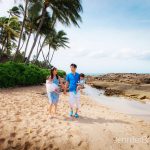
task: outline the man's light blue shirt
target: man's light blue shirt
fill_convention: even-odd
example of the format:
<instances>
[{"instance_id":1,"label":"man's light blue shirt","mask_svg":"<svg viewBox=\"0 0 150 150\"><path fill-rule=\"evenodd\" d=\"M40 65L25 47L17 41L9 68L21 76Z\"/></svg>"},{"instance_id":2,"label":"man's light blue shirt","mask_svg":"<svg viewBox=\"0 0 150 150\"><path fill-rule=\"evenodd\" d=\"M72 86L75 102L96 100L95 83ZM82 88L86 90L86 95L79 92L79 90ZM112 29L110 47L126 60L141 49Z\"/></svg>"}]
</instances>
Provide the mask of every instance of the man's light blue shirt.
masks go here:
<instances>
[{"instance_id":1,"label":"man's light blue shirt","mask_svg":"<svg viewBox=\"0 0 150 150\"><path fill-rule=\"evenodd\" d=\"M66 81L69 82L69 91L71 92L76 91L77 86L77 82L78 83L80 79L80 75L78 73L72 74L74 73L69 73L66 77Z\"/></svg>"}]
</instances>

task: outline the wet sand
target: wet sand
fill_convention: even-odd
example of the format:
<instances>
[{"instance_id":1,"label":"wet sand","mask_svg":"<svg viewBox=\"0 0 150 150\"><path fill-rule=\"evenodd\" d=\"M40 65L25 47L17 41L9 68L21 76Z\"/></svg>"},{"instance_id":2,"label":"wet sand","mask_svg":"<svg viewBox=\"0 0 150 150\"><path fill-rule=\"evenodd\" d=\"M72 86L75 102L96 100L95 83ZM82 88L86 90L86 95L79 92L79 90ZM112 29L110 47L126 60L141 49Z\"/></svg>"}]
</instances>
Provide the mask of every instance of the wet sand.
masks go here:
<instances>
[{"instance_id":1,"label":"wet sand","mask_svg":"<svg viewBox=\"0 0 150 150\"><path fill-rule=\"evenodd\" d=\"M150 150L150 123L124 114L115 112L110 109L95 102L89 97L85 95L81 95L81 101L80 118L78 119L68 117L69 110L68 101L68 95L61 95L60 100L58 107L58 115L51 119L47 110L48 104L47 98L45 94L45 86L34 86L32 87L26 87L10 89L6 89L0 90L0 150L3 149L37 149L70 150L74 149L81 150L128 150L132 149L139 150Z\"/></svg>"}]
</instances>

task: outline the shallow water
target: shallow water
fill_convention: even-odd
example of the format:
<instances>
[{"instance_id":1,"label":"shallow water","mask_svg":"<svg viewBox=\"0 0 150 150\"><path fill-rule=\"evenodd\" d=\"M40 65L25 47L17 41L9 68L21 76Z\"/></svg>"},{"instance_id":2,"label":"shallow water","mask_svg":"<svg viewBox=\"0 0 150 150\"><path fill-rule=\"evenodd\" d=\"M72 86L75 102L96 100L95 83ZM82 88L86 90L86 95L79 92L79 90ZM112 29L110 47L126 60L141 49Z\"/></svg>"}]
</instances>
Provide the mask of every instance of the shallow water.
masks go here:
<instances>
[{"instance_id":1,"label":"shallow water","mask_svg":"<svg viewBox=\"0 0 150 150\"><path fill-rule=\"evenodd\" d=\"M104 95L104 91L102 90L97 89L92 87L88 85L87 84L85 90L84 88L84 93L89 96L93 98L93 100L95 100L104 105L114 110L114 111L123 113L135 116L144 120L150 121L150 103L143 103L136 101L132 99L132 100L127 98L119 97L112 96L110 97Z\"/></svg>"}]
</instances>

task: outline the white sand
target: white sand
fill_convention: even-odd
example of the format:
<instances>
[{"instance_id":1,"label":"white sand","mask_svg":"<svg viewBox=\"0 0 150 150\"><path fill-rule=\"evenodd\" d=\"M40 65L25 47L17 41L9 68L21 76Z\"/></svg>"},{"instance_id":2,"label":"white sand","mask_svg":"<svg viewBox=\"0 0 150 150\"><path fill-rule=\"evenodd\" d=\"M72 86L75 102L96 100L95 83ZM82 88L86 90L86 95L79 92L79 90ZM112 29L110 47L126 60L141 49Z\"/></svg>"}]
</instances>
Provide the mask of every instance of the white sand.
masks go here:
<instances>
[{"instance_id":1,"label":"white sand","mask_svg":"<svg viewBox=\"0 0 150 150\"><path fill-rule=\"evenodd\" d=\"M54 118L50 118L47 110L48 102L47 97L41 94L45 92L45 86L33 86L35 87L30 87L0 90L0 150L5 149L25 149L27 150L37 149L70 150L75 149L82 150L131 150L150 150L150 122L145 122L136 118L131 117L124 114L117 113L93 101L88 97L84 95L81 96L81 106L80 117L79 119L69 118L68 96L61 95L61 100L58 107L58 115Z\"/></svg>"}]
</instances>

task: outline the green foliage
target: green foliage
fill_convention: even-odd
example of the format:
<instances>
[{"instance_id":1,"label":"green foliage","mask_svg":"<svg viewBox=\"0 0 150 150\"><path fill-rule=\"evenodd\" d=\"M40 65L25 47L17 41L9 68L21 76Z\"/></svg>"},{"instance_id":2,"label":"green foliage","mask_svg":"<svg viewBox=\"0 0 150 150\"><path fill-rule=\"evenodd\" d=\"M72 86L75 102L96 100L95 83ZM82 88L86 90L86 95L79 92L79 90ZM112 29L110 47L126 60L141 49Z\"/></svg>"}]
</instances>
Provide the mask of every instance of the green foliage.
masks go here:
<instances>
[{"instance_id":1,"label":"green foliage","mask_svg":"<svg viewBox=\"0 0 150 150\"><path fill-rule=\"evenodd\" d=\"M16 54L15 59L14 61L18 63L23 63L24 61L24 52L20 52L20 51ZM12 60L13 58L15 54L13 54L12 56Z\"/></svg>"},{"instance_id":2,"label":"green foliage","mask_svg":"<svg viewBox=\"0 0 150 150\"><path fill-rule=\"evenodd\" d=\"M66 74L66 72L62 70L58 70L58 75L63 78Z\"/></svg>"},{"instance_id":3,"label":"green foliage","mask_svg":"<svg viewBox=\"0 0 150 150\"><path fill-rule=\"evenodd\" d=\"M48 69L44 69L40 68L37 66L32 64L26 65L22 63L8 62L6 63L0 64L0 88L12 87L16 86L20 86L37 85L43 83L44 83L47 77L48 76L50 75L50 71ZM64 71L58 71L59 76L64 77L65 73Z\"/></svg>"},{"instance_id":4,"label":"green foliage","mask_svg":"<svg viewBox=\"0 0 150 150\"><path fill-rule=\"evenodd\" d=\"M49 62L43 61L41 61L33 59L30 63L34 64L41 68L46 68L47 69L51 68L51 65L50 67Z\"/></svg>"}]
</instances>

